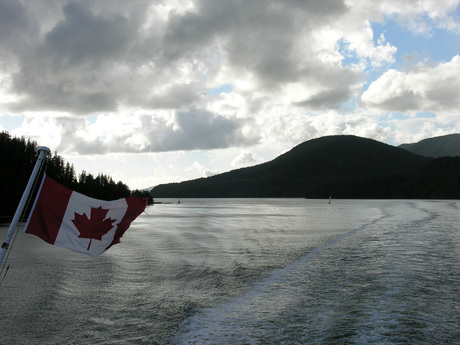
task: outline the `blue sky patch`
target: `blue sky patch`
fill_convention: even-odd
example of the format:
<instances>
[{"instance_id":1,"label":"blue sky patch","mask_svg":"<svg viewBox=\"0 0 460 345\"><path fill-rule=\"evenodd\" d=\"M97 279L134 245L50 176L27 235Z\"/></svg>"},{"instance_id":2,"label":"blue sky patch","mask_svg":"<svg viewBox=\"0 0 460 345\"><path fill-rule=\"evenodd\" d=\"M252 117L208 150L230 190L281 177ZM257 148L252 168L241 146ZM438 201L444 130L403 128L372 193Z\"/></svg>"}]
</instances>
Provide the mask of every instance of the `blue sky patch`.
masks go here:
<instances>
[{"instance_id":1,"label":"blue sky patch","mask_svg":"<svg viewBox=\"0 0 460 345\"><path fill-rule=\"evenodd\" d=\"M208 94L215 95L217 95L223 93L229 93L233 91L233 88L231 84L225 84L221 86L220 87L208 90Z\"/></svg>"},{"instance_id":2,"label":"blue sky patch","mask_svg":"<svg viewBox=\"0 0 460 345\"><path fill-rule=\"evenodd\" d=\"M374 34L375 45L383 32L386 42L398 48L397 52L395 56L397 68L404 67L405 64L413 65L420 61L429 60L437 63L450 61L456 55L460 54L460 36L450 31L433 28L428 33L414 33L393 19L388 18L384 24L375 22L371 24Z\"/></svg>"},{"instance_id":3,"label":"blue sky patch","mask_svg":"<svg viewBox=\"0 0 460 345\"><path fill-rule=\"evenodd\" d=\"M435 118L436 116L436 114L432 112L428 112L428 111L426 112L418 112L416 115L417 118Z\"/></svg>"},{"instance_id":4,"label":"blue sky patch","mask_svg":"<svg viewBox=\"0 0 460 345\"><path fill-rule=\"evenodd\" d=\"M14 129L19 128L21 127L24 121L25 116L18 116L2 115L4 116L0 116L1 124L5 130L10 131Z\"/></svg>"}]
</instances>

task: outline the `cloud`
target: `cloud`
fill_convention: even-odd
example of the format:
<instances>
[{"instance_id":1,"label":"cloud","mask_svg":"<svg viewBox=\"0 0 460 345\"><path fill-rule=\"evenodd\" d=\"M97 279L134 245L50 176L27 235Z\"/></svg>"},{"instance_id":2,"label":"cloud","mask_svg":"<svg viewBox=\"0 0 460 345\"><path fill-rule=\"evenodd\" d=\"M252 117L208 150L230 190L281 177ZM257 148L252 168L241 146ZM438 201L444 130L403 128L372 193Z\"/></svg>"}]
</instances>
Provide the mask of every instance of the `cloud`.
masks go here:
<instances>
[{"instance_id":1,"label":"cloud","mask_svg":"<svg viewBox=\"0 0 460 345\"><path fill-rule=\"evenodd\" d=\"M21 96L20 102L11 105L11 109L16 111L35 110L48 110L81 113L85 114L97 111L116 111L119 96L117 88L112 86L117 76L113 72L117 70L116 64L124 63L127 57L130 45L137 27L123 15L114 15L107 18L101 15L95 15L84 4L76 2L68 2L62 8L64 18L57 21L50 31L44 33L43 39L37 40L38 44L30 44L27 53L18 55L19 59L19 70L13 75L11 91Z\"/></svg>"},{"instance_id":2,"label":"cloud","mask_svg":"<svg viewBox=\"0 0 460 345\"><path fill-rule=\"evenodd\" d=\"M209 150L222 148L246 146L255 144L260 140L259 136L245 133L244 129L249 120L216 115L204 110L193 108L187 111L175 113L171 118L159 115L155 116L145 115L137 116L133 115L129 116L105 115L97 116L93 122L76 117L65 116L49 118L46 124L36 118L30 117L35 125L53 127L55 135L62 138L57 149L62 152L75 152L81 154L102 154L112 152L158 152L188 150Z\"/></svg>"},{"instance_id":3,"label":"cloud","mask_svg":"<svg viewBox=\"0 0 460 345\"><path fill-rule=\"evenodd\" d=\"M206 177L214 176L215 175L219 173L220 172L210 170L210 169L205 168L205 166L196 161L194 161L192 165L185 170L188 171L195 171L199 173L199 176Z\"/></svg>"},{"instance_id":4,"label":"cloud","mask_svg":"<svg viewBox=\"0 0 460 345\"><path fill-rule=\"evenodd\" d=\"M249 166L253 165L258 161L254 158L252 153L246 150L244 150L231 162L231 166L234 167L238 167Z\"/></svg>"},{"instance_id":5,"label":"cloud","mask_svg":"<svg viewBox=\"0 0 460 345\"><path fill-rule=\"evenodd\" d=\"M219 174L219 172L217 171L213 171L208 169L204 169L204 171L203 172L206 177L214 176L215 175Z\"/></svg>"},{"instance_id":6,"label":"cloud","mask_svg":"<svg viewBox=\"0 0 460 345\"><path fill-rule=\"evenodd\" d=\"M277 92L287 84L296 83L309 86L314 94L328 92L334 95L341 93L344 98L352 92L343 86L355 84L357 76L343 68L343 81L338 91L334 83L329 83L326 91L315 87L325 81L320 70L330 68L318 57L315 45L308 39L313 30L332 22L347 11L342 0L297 2L257 1L245 3L231 1L219 2L204 0L194 2L193 9L181 11L174 10L164 17L162 4L137 2L130 8L120 3L119 11L103 7L104 1L90 5L75 1L62 2L62 13L56 15L54 23L49 19L41 23L41 33L34 42L23 41L26 51L9 50L17 53L17 71L13 74L10 92L20 96L20 101L8 104L9 109L16 112L44 110L59 111L84 115L94 113L119 111L120 107L130 106L146 109L174 109L201 106L203 90L222 76L226 82L232 82L236 73L246 85L248 78L253 80L251 92ZM29 24L26 18L41 15L31 11L52 10L43 5L25 8L17 4L16 17ZM6 26L14 31L17 23ZM313 101L309 104L314 107L318 102ZM323 95L321 106L326 102ZM242 86L236 79L236 86ZM248 99L254 98L248 93Z\"/></svg>"},{"instance_id":7,"label":"cloud","mask_svg":"<svg viewBox=\"0 0 460 345\"><path fill-rule=\"evenodd\" d=\"M368 89L364 92L361 98L363 105L385 111L395 111L399 112L416 111L431 111L435 112L450 111L458 111L460 104L460 96L458 92L460 85L460 80L457 75L460 75L460 56L456 55L450 62L441 63L436 66L430 66L426 64L419 64L409 72L403 72L392 69L386 72L379 78L370 85Z\"/></svg>"},{"instance_id":8,"label":"cloud","mask_svg":"<svg viewBox=\"0 0 460 345\"><path fill-rule=\"evenodd\" d=\"M201 95L202 91L202 85L196 82L189 83L183 84L178 84L168 85L165 90L157 93L151 97L150 103L151 107L157 109L180 109L184 107L188 107L194 104L194 101L199 99Z\"/></svg>"},{"instance_id":9,"label":"cloud","mask_svg":"<svg viewBox=\"0 0 460 345\"><path fill-rule=\"evenodd\" d=\"M36 23L27 15L27 10L22 3L13 1L0 1L0 40L3 49L0 55L3 59L7 58L9 54L20 54L24 52L24 47L33 42L37 38Z\"/></svg>"},{"instance_id":10,"label":"cloud","mask_svg":"<svg viewBox=\"0 0 460 345\"><path fill-rule=\"evenodd\" d=\"M195 149L212 149L255 144L260 139L257 137L248 137L243 134L243 127L246 120L215 115L206 111L193 108L186 112L180 112L175 115L175 122L174 126L164 126L160 141L155 140L159 131L156 125L152 126L152 131L148 133L150 143L149 148L153 151L186 150Z\"/></svg>"},{"instance_id":11,"label":"cloud","mask_svg":"<svg viewBox=\"0 0 460 345\"><path fill-rule=\"evenodd\" d=\"M43 44L39 48L39 52L46 55L47 59L53 60L56 68L67 68L76 67L87 64L92 67L96 68L107 63L107 61L119 60L127 50L132 36L132 24L126 16L118 15L107 18L100 15L93 14L84 4L77 2L69 2L63 8L63 12L65 19L58 22L52 30L46 34Z\"/></svg>"}]
</instances>

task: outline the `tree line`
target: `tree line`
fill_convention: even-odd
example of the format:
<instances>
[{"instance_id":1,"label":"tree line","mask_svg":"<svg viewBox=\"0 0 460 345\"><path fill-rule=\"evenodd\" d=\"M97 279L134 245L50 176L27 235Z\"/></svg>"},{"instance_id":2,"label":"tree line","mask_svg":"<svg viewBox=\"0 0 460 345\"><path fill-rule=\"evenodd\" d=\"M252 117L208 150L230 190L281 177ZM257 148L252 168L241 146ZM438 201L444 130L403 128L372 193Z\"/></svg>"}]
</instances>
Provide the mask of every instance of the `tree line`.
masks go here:
<instances>
[{"instance_id":1,"label":"tree line","mask_svg":"<svg viewBox=\"0 0 460 345\"><path fill-rule=\"evenodd\" d=\"M29 139L13 137L7 132L3 131L0 136L0 219L9 218L13 215L26 186L38 156L38 143ZM48 159L46 163L46 174L53 179L65 186L73 190L94 198L106 200L115 200L121 198L132 196L145 197L149 199L149 204L154 202L149 192L137 190L131 191L127 185L120 181L116 183L110 176L100 173L95 176L90 173L83 171L77 176L73 165L66 161L55 152Z\"/></svg>"}]
</instances>

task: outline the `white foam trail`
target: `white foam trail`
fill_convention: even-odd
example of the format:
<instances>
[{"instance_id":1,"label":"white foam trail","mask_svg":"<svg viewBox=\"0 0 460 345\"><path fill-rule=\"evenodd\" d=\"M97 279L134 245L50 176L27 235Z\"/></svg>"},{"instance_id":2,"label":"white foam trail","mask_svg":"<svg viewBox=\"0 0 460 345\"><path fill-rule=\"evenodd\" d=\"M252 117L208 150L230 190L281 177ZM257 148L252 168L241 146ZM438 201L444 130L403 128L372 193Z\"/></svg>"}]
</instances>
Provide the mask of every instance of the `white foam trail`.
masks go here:
<instances>
[{"instance_id":1,"label":"white foam trail","mask_svg":"<svg viewBox=\"0 0 460 345\"><path fill-rule=\"evenodd\" d=\"M264 278L257 282L243 294L215 307L201 310L183 322L177 335L171 340L171 344L214 344L218 343L237 344L259 344L262 338L273 332L277 332L277 326L273 324L272 320L277 319L284 313L296 307L296 303L300 298L304 298L302 285L299 288L299 280L308 269L308 264L326 250L332 248L345 239L351 237L388 216L383 215L369 223L329 240L326 244L316 247L311 250L299 260L282 268L273 270ZM299 335L295 334L296 341L300 341Z\"/></svg>"}]
</instances>

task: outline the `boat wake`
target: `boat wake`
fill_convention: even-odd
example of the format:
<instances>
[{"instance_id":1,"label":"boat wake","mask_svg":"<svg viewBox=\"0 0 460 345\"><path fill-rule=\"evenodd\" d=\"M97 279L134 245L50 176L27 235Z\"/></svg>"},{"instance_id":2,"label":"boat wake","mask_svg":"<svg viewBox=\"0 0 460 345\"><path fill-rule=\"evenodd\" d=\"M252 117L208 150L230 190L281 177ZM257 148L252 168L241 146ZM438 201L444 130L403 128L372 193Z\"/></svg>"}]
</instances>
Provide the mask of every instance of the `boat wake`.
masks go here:
<instances>
[{"instance_id":1,"label":"boat wake","mask_svg":"<svg viewBox=\"0 0 460 345\"><path fill-rule=\"evenodd\" d=\"M243 294L214 307L200 310L181 324L179 331L170 341L171 344L214 344L218 343L237 344L250 344L271 343L279 341L305 341L308 336L305 310L302 306L310 300L310 308L319 302L317 295L321 293L318 289L324 282L320 276L321 268L328 259L326 257L334 253L337 245L348 240L358 233L376 225L387 216L383 215L370 222L339 236L330 239L326 244L314 248L297 261L282 268L273 270L264 278L256 282Z\"/></svg>"}]
</instances>

